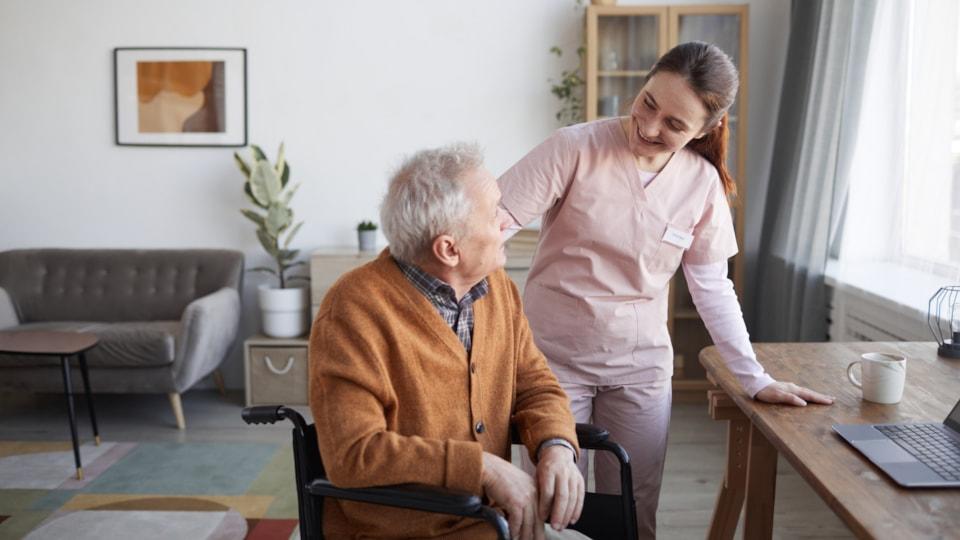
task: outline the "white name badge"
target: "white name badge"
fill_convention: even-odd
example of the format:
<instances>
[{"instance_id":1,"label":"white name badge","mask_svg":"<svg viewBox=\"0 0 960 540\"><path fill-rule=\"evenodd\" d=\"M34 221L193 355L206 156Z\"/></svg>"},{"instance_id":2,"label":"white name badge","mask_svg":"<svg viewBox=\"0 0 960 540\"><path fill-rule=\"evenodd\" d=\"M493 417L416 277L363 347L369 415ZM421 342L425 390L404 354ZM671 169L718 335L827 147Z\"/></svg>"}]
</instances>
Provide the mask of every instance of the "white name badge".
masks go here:
<instances>
[{"instance_id":1,"label":"white name badge","mask_svg":"<svg viewBox=\"0 0 960 540\"><path fill-rule=\"evenodd\" d=\"M693 235L668 226L662 237L662 241L672 244L683 249L687 249L692 245Z\"/></svg>"}]
</instances>

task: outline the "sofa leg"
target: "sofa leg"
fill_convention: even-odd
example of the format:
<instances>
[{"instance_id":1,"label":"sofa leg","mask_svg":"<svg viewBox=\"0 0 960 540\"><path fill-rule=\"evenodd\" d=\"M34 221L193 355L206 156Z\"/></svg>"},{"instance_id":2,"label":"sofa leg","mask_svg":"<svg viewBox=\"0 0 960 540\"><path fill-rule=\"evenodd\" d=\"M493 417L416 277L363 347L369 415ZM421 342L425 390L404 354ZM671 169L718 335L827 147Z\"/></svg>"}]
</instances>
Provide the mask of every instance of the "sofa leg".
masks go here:
<instances>
[{"instance_id":1,"label":"sofa leg","mask_svg":"<svg viewBox=\"0 0 960 540\"><path fill-rule=\"evenodd\" d=\"M183 430L185 429L185 422L183 414L181 398L180 393L169 393L168 395L173 411L178 429Z\"/></svg>"},{"instance_id":2,"label":"sofa leg","mask_svg":"<svg viewBox=\"0 0 960 540\"><path fill-rule=\"evenodd\" d=\"M214 370L212 374L214 382L221 396L222 397L226 397L226 393L224 381L222 373L219 369Z\"/></svg>"}]
</instances>

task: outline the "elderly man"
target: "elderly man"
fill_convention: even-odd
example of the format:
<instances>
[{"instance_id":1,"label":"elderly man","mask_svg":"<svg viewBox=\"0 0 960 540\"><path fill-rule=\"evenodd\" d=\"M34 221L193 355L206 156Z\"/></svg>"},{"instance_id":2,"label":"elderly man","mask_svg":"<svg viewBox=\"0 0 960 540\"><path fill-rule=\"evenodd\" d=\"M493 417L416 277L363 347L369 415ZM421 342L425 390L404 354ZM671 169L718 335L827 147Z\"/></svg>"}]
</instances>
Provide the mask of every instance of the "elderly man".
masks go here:
<instances>
[{"instance_id":1,"label":"elderly man","mask_svg":"<svg viewBox=\"0 0 960 540\"><path fill-rule=\"evenodd\" d=\"M420 152L407 160L393 177L381 209L381 221L390 245L376 260L343 276L328 292L313 325L310 341L310 400L325 470L335 486L360 487L409 483L436 485L484 495L506 513L514 537L544 538L544 520L559 531L579 517L584 497L584 481L576 466L578 447L568 400L533 341L516 287L501 269L505 261L502 232L509 220L498 212L500 193L477 148L463 144ZM491 527L475 520L341 501L327 501L324 511L324 531L330 538L493 538ZM525 448L537 463L535 479L510 463L510 423L515 423Z\"/></svg>"}]
</instances>

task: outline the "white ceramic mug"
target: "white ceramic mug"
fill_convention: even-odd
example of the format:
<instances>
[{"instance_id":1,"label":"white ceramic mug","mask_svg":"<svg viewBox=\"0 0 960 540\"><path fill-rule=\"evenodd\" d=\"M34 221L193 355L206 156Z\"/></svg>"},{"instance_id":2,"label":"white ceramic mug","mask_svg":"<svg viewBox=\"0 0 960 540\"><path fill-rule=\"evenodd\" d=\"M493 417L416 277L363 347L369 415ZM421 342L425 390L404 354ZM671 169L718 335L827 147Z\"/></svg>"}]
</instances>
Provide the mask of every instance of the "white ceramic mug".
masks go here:
<instances>
[{"instance_id":1,"label":"white ceramic mug","mask_svg":"<svg viewBox=\"0 0 960 540\"><path fill-rule=\"evenodd\" d=\"M892 404L897 403L901 400L905 383L906 367L906 357L885 353L866 353L861 355L861 360L850 363L847 368L847 376L851 383L862 390L863 398L868 401L884 404ZM861 367L862 381L854 376L853 369L858 363Z\"/></svg>"}]
</instances>

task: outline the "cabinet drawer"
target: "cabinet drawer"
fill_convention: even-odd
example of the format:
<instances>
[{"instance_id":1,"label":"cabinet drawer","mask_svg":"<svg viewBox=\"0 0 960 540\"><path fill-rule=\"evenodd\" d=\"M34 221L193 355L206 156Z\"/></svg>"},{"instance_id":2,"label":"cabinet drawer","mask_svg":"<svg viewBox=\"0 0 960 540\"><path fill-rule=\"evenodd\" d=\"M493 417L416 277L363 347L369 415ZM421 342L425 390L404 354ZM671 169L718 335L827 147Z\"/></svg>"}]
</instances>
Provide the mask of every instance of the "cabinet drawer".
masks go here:
<instances>
[{"instance_id":1,"label":"cabinet drawer","mask_svg":"<svg viewBox=\"0 0 960 540\"><path fill-rule=\"evenodd\" d=\"M275 347L251 346L249 350L248 380L250 385L249 398L251 405L281 404L286 405L308 405L308 360L306 347Z\"/></svg>"}]
</instances>

